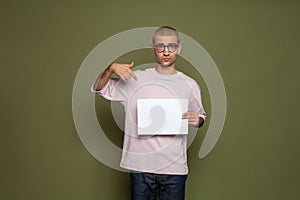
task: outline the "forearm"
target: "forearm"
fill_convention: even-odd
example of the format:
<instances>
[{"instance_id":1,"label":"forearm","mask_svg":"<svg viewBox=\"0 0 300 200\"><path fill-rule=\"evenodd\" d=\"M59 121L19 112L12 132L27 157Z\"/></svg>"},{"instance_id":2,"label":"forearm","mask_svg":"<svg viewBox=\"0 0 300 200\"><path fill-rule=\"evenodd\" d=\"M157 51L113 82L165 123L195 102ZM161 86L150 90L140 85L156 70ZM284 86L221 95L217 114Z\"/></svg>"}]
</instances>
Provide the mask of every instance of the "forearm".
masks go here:
<instances>
[{"instance_id":1,"label":"forearm","mask_svg":"<svg viewBox=\"0 0 300 200\"><path fill-rule=\"evenodd\" d=\"M95 83L94 88L97 91L101 90L108 82L113 72L113 71L110 66L106 68L104 72L100 75L99 76Z\"/></svg>"}]
</instances>

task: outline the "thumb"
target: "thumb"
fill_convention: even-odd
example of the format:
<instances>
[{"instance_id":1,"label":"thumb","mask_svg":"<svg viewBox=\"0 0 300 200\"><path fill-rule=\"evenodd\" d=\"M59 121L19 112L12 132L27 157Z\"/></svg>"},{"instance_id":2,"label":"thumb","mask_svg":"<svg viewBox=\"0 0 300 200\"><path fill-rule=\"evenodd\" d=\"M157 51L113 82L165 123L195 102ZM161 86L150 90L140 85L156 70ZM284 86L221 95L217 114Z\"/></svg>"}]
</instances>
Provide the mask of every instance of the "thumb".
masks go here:
<instances>
[{"instance_id":1,"label":"thumb","mask_svg":"<svg viewBox=\"0 0 300 200\"><path fill-rule=\"evenodd\" d=\"M133 61L129 64L129 68L132 68L134 64L134 61Z\"/></svg>"}]
</instances>

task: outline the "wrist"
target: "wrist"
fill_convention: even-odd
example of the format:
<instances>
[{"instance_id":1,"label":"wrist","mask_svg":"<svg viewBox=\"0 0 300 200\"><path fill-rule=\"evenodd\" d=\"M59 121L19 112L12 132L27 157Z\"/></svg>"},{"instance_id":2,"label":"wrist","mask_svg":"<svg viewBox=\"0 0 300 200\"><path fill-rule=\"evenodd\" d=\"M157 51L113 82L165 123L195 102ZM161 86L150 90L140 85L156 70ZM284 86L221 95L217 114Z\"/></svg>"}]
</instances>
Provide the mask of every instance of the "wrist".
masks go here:
<instances>
[{"instance_id":1,"label":"wrist","mask_svg":"<svg viewBox=\"0 0 300 200\"><path fill-rule=\"evenodd\" d=\"M199 116L199 120L197 128L198 128L202 127L204 123L204 119L200 117Z\"/></svg>"},{"instance_id":2,"label":"wrist","mask_svg":"<svg viewBox=\"0 0 300 200\"><path fill-rule=\"evenodd\" d=\"M110 65L109 66L107 69L108 72L113 73L114 71L114 63L113 63Z\"/></svg>"}]
</instances>

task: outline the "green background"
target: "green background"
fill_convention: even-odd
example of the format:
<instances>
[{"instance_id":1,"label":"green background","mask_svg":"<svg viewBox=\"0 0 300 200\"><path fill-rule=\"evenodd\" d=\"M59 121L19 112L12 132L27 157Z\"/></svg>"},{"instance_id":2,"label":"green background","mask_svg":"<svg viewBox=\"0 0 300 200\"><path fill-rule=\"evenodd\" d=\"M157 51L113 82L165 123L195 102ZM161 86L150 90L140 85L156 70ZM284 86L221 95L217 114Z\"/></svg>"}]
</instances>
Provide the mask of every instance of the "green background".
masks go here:
<instances>
[{"instance_id":1,"label":"green background","mask_svg":"<svg viewBox=\"0 0 300 200\"><path fill-rule=\"evenodd\" d=\"M189 149L189 162L190 170L186 191L186 199L223 200L283 200L300 199L300 140L299 131L300 97L299 93L300 55L300 2L295 0L279 1L149 1L28 1L1 1L0 16L0 51L1 55L0 82L1 95L0 102L1 113L0 168L0 199L7 200L61 200L129 199L129 179L128 174L110 169L91 156L81 142L75 129L72 114L72 90L76 74L82 62L90 51L102 41L113 35L126 30L139 27L170 25L198 41L209 53L217 65L223 78L227 95L227 114L224 128L221 137L212 152L204 159L199 159L197 155L208 126L209 120L201 130ZM122 138L121 131L115 127L111 114L109 102L96 97L96 106L100 124L111 134L107 137L120 146ZM200 75L195 74L192 67L184 59L179 59L180 69L195 78L201 86L204 104L209 115L211 109L209 93ZM125 55L118 59L128 63L133 59L138 64L154 62L154 57L148 49Z\"/></svg>"}]
</instances>

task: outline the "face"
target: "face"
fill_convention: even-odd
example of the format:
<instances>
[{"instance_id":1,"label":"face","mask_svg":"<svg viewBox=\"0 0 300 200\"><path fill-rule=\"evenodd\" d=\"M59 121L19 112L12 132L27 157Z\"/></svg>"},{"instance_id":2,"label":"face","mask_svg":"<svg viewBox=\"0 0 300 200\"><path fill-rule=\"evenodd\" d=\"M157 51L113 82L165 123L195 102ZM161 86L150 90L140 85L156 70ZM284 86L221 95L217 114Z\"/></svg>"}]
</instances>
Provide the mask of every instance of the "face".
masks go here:
<instances>
[{"instance_id":1,"label":"face","mask_svg":"<svg viewBox=\"0 0 300 200\"><path fill-rule=\"evenodd\" d=\"M161 65L165 67L175 67L176 55L180 52L181 46L180 42L178 45L178 40L176 36L156 36L155 39L155 43L152 47L152 50L156 58L157 62ZM174 50L175 48L175 52Z\"/></svg>"}]
</instances>

